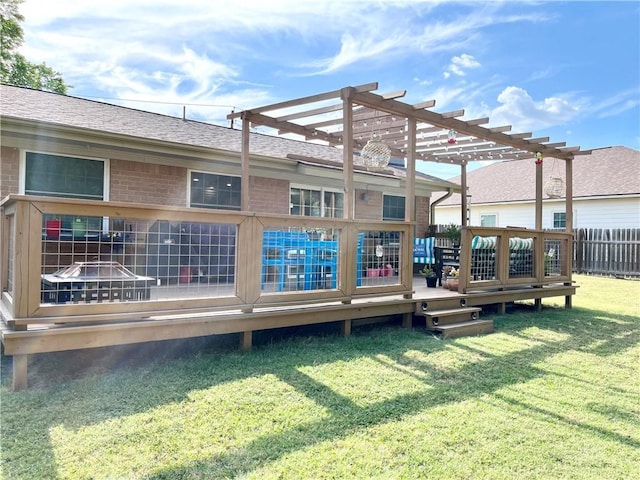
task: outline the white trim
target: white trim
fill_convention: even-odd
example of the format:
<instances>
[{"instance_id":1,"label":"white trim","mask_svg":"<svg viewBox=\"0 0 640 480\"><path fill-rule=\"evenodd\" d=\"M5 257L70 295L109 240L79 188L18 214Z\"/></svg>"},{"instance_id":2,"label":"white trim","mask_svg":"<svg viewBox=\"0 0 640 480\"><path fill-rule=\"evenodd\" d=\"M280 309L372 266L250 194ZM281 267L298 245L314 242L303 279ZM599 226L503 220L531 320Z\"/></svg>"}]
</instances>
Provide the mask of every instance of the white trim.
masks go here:
<instances>
[{"instance_id":1,"label":"white trim","mask_svg":"<svg viewBox=\"0 0 640 480\"><path fill-rule=\"evenodd\" d=\"M321 201L320 216L317 218L325 218L325 214L324 193L327 192L342 194L343 196L343 202L344 200L344 191L337 188L325 187L301 184L293 183L290 182L289 187L289 215L292 215L291 212L292 205L291 200L291 191L293 188L320 192ZM298 216L306 216L304 215L295 215Z\"/></svg>"},{"instance_id":2,"label":"white trim","mask_svg":"<svg viewBox=\"0 0 640 480\"><path fill-rule=\"evenodd\" d=\"M491 216L495 217L495 225L492 225L492 227L498 227L499 225L499 216L498 212L479 212L478 215L478 222L480 226L484 226L482 224L482 218L483 216L487 217Z\"/></svg>"},{"instance_id":3,"label":"white trim","mask_svg":"<svg viewBox=\"0 0 640 480\"><path fill-rule=\"evenodd\" d=\"M19 162L19 181L18 190L19 194L24 195L26 186L26 157L27 153L40 154L84 160L101 161L103 162L103 197L102 201L109 201L110 195L110 159L86 156L70 155L30 149L20 149Z\"/></svg>"},{"instance_id":4,"label":"white trim","mask_svg":"<svg viewBox=\"0 0 640 480\"><path fill-rule=\"evenodd\" d=\"M392 197L403 198L405 199L405 212L402 213L402 218L395 218L387 220L389 221L404 221L405 217L406 207L406 195L399 195L392 193L385 193L383 190L382 197L380 217L383 221L385 220L384 215L384 210L385 204L384 200L386 196ZM414 204L415 202L415 196L414 198Z\"/></svg>"}]
</instances>

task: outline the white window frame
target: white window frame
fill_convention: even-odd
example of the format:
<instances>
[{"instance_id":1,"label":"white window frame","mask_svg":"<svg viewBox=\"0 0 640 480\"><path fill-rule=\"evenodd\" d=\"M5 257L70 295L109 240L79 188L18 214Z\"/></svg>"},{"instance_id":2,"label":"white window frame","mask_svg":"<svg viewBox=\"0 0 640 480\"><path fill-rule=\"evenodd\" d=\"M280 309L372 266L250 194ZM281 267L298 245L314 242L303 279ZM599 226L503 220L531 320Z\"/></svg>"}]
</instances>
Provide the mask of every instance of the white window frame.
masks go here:
<instances>
[{"instance_id":1,"label":"white window frame","mask_svg":"<svg viewBox=\"0 0 640 480\"><path fill-rule=\"evenodd\" d=\"M385 219L384 214L385 200L384 202L385 197L393 197L404 198L405 200L405 211L402 212L402 218L394 219L386 219L389 221L404 221L405 219L406 203L406 196L404 195L400 195L393 193L387 193L383 192L382 198L381 213L381 217L384 222Z\"/></svg>"},{"instance_id":2,"label":"white window frame","mask_svg":"<svg viewBox=\"0 0 640 480\"><path fill-rule=\"evenodd\" d=\"M102 201L109 201L110 195L110 159L106 158L94 157L83 155L76 155L64 154L56 152L28 149L21 149L19 157L18 186L19 195L25 195L26 187L26 158L28 153L50 155L60 157L64 157L78 159L83 159L95 161L101 161L103 164L103 196ZM105 233L109 231L109 217L102 217L102 229ZM61 199L66 197L57 197Z\"/></svg>"},{"instance_id":3,"label":"white window frame","mask_svg":"<svg viewBox=\"0 0 640 480\"><path fill-rule=\"evenodd\" d=\"M25 195L26 185L26 158L28 153L41 154L78 159L83 159L103 162L104 167L103 172L103 197L102 201L109 201L110 195L110 159L106 158L93 157L82 155L77 155L63 154L55 152L26 149L20 151L19 162L19 194Z\"/></svg>"},{"instance_id":4,"label":"white window frame","mask_svg":"<svg viewBox=\"0 0 640 480\"><path fill-rule=\"evenodd\" d=\"M555 228L560 228L564 229L567 227L555 227L555 215L558 214L564 214L565 216L565 226L566 224L566 210L553 210L551 213L551 227L549 228L557 229ZM573 219L572 224L573 222L572 228L578 228L577 225L577 210L573 210L572 221Z\"/></svg>"},{"instance_id":5,"label":"white window frame","mask_svg":"<svg viewBox=\"0 0 640 480\"><path fill-rule=\"evenodd\" d=\"M289 187L289 215L294 215L290 213L293 205L291 202L291 190L295 188L296 189L300 189L316 191L320 192L321 203L320 210L320 216L316 218L343 218L341 217L325 217L326 205L325 207L324 196L325 192L336 193L343 195L343 211L344 209L344 192L339 189L334 188L313 186L312 185L296 184L291 183ZM299 216L305 216L303 215L296 215Z\"/></svg>"},{"instance_id":6,"label":"white window frame","mask_svg":"<svg viewBox=\"0 0 640 480\"><path fill-rule=\"evenodd\" d=\"M498 227L499 225L499 220L498 213L496 212L491 212L489 213L480 213L479 216L479 226L484 226L483 223L483 217L494 217L495 219L495 225L489 227Z\"/></svg>"}]
</instances>

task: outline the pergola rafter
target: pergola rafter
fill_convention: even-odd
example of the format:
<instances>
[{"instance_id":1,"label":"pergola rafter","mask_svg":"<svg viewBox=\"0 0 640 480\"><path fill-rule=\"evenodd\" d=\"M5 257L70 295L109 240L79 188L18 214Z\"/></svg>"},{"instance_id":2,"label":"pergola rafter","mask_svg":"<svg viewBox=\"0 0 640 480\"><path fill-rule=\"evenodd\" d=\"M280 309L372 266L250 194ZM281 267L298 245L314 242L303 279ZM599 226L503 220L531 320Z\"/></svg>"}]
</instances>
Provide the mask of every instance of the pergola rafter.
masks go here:
<instances>
[{"instance_id":1,"label":"pergola rafter","mask_svg":"<svg viewBox=\"0 0 640 480\"><path fill-rule=\"evenodd\" d=\"M354 146L360 149L373 134L387 144L395 155L405 156L411 147L408 143L407 118L416 120L416 144L413 149L416 159L439 162L446 161L462 165L478 160L486 160L487 149L477 149L478 145L493 144L502 159L521 158L525 155L533 157L537 151L548 157L569 159L579 152L579 147L564 148L566 143L549 143L549 137L531 138L531 133L507 134L513 129L510 125L483 127L490 119L486 117L467 121L460 118L465 115L462 109L438 114L430 110L436 104L435 100L429 100L413 105L397 100L407 93L403 90L386 94L371 93L378 88L376 82L350 88L353 107L353 122L351 128ZM256 125L263 125L277 130L279 134L298 134L309 140L321 140L333 146L343 146L345 133L342 102L316 106L322 102L341 98L342 89L229 114L228 119L242 117ZM449 130L455 131L458 138L454 145L446 144ZM288 109L295 110L289 113L277 114ZM428 139L424 139L423 135L429 135Z\"/></svg>"},{"instance_id":2,"label":"pergola rafter","mask_svg":"<svg viewBox=\"0 0 640 480\"><path fill-rule=\"evenodd\" d=\"M394 157L407 158L407 174L414 169L416 160L449 163L461 166L462 190L466 192L466 165L474 161L503 160L541 156L567 160L567 173L571 170L571 161L575 155L590 153L580 151L580 147L567 147L565 142L549 143L549 137L532 138L532 132L510 134L512 127L508 125L485 127L490 118L463 120L464 110L437 113L430 109L435 106L435 100L428 100L412 105L398 100L406 95L405 90L382 94L373 93L379 86L374 82L242 111L229 114L227 119L242 118L244 122L270 127L282 134L297 134L310 141L322 141L331 146L342 147L345 173L345 215L353 215L349 211L353 200L348 198L353 189L352 169L355 153L363 148L373 136L386 144ZM537 172L536 184L537 198L536 225L541 226L542 204L541 167ZM567 207L567 225L571 224L571 210ZM466 195L462 195L463 210L466 210ZM413 191L408 187L407 196L413 195ZM248 136L248 128L243 127L243 132ZM572 187L567 187L567 198ZM341 102L328 103L337 99ZM463 214L462 225L466 221Z\"/></svg>"}]
</instances>

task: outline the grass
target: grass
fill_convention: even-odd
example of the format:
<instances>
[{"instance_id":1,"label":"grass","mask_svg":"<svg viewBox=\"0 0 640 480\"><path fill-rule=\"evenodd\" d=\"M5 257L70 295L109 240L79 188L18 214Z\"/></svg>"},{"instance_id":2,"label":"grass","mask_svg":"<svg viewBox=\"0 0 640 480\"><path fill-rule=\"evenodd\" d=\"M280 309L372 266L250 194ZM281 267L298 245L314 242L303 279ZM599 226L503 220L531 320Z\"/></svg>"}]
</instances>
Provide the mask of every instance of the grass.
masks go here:
<instances>
[{"instance_id":1,"label":"grass","mask_svg":"<svg viewBox=\"0 0 640 480\"><path fill-rule=\"evenodd\" d=\"M545 300L542 313L525 304L495 318L496 334L442 341L419 329L405 330L396 325L356 328L350 338L307 330L273 340L263 335L259 346L249 354L235 351L237 338L225 337L197 341L34 356L30 364L30 391L9 392L9 360L3 357L1 402L2 478L9 479L376 479L516 479L636 479L640 466L640 282L577 275L578 291L571 311L562 308L564 298Z\"/></svg>"}]
</instances>

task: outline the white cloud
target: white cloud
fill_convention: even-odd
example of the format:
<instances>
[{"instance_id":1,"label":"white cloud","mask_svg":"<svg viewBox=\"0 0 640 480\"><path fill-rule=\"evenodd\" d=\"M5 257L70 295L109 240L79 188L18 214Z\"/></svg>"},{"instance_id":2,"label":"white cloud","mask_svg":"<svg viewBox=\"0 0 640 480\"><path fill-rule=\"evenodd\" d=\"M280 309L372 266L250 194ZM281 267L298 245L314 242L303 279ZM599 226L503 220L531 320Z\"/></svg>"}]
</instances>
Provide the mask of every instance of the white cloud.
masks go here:
<instances>
[{"instance_id":1,"label":"white cloud","mask_svg":"<svg viewBox=\"0 0 640 480\"><path fill-rule=\"evenodd\" d=\"M581 107L579 103L572 104L568 99L560 97L549 97L539 101L535 101L526 90L519 87L509 86L503 90L496 99L501 105L493 109L490 116L492 125L499 124L511 124L515 130L523 130L540 129L564 124L578 117L581 113Z\"/></svg>"},{"instance_id":2,"label":"white cloud","mask_svg":"<svg viewBox=\"0 0 640 480\"><path fill-rule=\"evenodd\" d=\"M449 78L453 74L459 76L465 76L467 70L478 68L482 65L471 55L467 54L463 54L461 55L452 57L450 64L445 68L444 77Z\"/></svg>"},{"instance_id":3,"label":"white cloud","mask_svg":"<svg viewBox=\"0 0 640 480\"><path fill-rule=\"evenodd\" d=\"M610 96L598 104L593 105L592 110L594 114L599 118L605 118L617 115L631 109L638 107L640 104L640 89L635 87Z\"/></svg>"}]
</instances>

